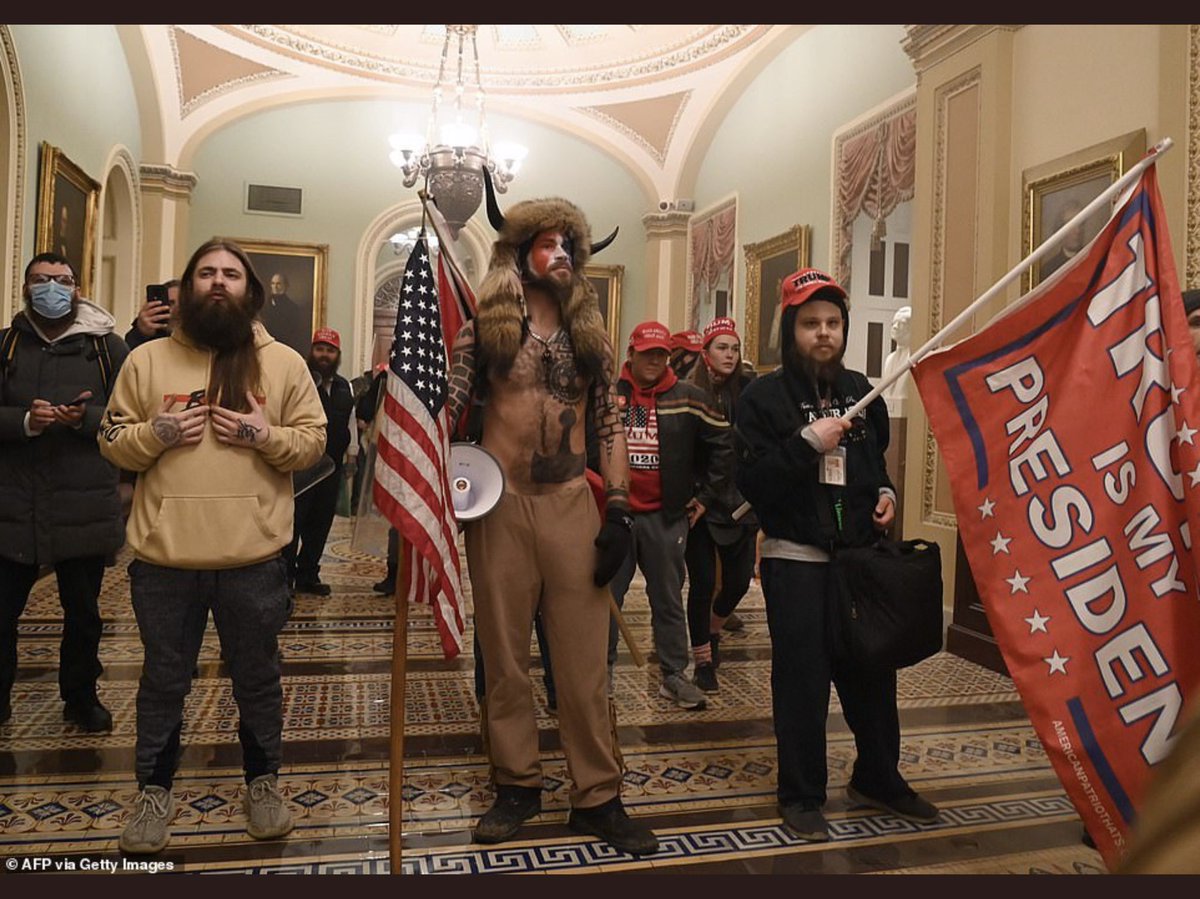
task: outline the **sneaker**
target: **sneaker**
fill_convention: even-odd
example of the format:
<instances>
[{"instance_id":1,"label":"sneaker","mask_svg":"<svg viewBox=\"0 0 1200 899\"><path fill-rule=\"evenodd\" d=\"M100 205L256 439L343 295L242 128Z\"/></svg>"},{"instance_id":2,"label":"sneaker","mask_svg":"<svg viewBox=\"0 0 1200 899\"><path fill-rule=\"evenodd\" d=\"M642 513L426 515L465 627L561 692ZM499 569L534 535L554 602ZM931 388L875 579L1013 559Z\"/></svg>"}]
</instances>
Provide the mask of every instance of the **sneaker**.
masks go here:
<instances>
[{"instance_id":1,"label":"sneaker","mask_svg":"<svg viewBox=\"0 0 1200 899\"><path fill-rule=\"evenodd\" d=\"M722 629L729 632L736 632L744 629L745 625L743 620L732 611L723 624Z\"/></svg>"},{"instance_id":2,"label":"sneaker","mask_svg":"<svg viewBox=\"0 0 1200 899\"><path fill-rule=\"evenodd\" d=\"M903 795L887 800L870 797L848 784L847 796L853 803L870 807L887 812L908 821L925 824L937 822L939 809L912 791Z\"/></svg>"},{"instance_id":3,"label":"sneaker","mask_svg":"<svg viewBox=\"0 0 1200 899\"><path fill-rule=\"evenodd\" d=\"M815 808L807 809L797 805L790 806L779 806L779 811L786 829L799 839L811 842L828 842L830 838L828 823L820 809Z\"/></svg>"},{"instance_id":4,"label":"sneaker","mask_svg":"<svg viewBox=\"0 0 1200 899\"><path fill-rule=\"evenodd\" d=\"M331 586L317 580L307 582L297 581L295 588L295 593L306 594L326 597L332 595L332 590Z\"/></svg>"},{"instance_id":5,"label":"sneaker","mask_svg":"<svg viewBox=\"0 0 1200 899\"><path fill-rule=\"evenodd\" d=\"M701 690L706 693L716 693L720 690L715 671L712 665L708 663L704 663L695 666L693 674L693 683Z\"/></svg>"},{"instance_id":6,"label":"sneaker","mask_svg":"<svg viewBox=\"0 0 1200 899\"><path fill-rule=\"evenodd\" d=\"M635 856L654 854L659 848L658 839L648 827L635 821L628 816L618 796L601 805L586 809L572 808L568 820L568 827L575 832L598 837L617 849Z\"/></svg>"},{"instance_id":7,"label":"sneaker","mask_svg":"<svg viewBox=\"0 0 1200 899\"><path fill-rule=\"evenodd\" d=\"M672 674L664 677L658 695L673 701L681 708L689 710L703 710L706 706L706 700L704 694L681 674Z\"/></svg>"},{"instance_id":8,"label":"sneaker","mask_svg":"<svg viewBox=\"0 0 1200 899\"><path fill-rule=\"evenodd\" d=\"M120 836L118 848L129 854L155 854L166 846L169 836L167 827L174 815L174 802L170 791L160 786L146 785L134 801L134 814Z\"/></svg>"},{"instance_id":9,"label":"sneaker","mask_svg":"<svg viewBox=\"0 0 1200 899\"><path fill-rule=\"evenodd\" d=\"M87 733L110 732L114 723L111 714L100 702L98 698L90 697L85 699L67 701L63 710L64 719L75 724Z\"/></svg>"},{"instance_id":10,"label":"sneaker","mask_svg":"<svg viewBox=\"0 0 1200 899\"><path fill-rule=\"evenodd\" d=\"M277 787L277 775L267 774L254 778L248 785L247 792L244 798L244 809L247 820L247 833L254 838L261 840L273 839L285 835L293 829L293 822L291 814Z\"/></svg>"},{"instance_id":11,"label":"sneaker","mask_svg":"<svg viewBox=\"0 0 1200 899\"><path fill-rule=\"evenodd\" d=\"M375 593L390 596L395 593L395 579L385 579L374 584L372 588Z\"/></svg>"},{"instance_id":12,"label":"sneaker","mask_svg":"<svg viewBox=\"0 0 1200 899\"><path fill-rule=\"evenodd\" d=\"M720 653L719 648L721 636L718 632L718 634L710 634L710 643L712 663L714 670L720 667Z\"/></svg>"},{"instance_id":13,"label":"sneaker","mask_svg":"<svg viewBox=\"0 0 1200 899\"><path fill-rule=\"evenodd\" d=\"M511 839L519 830L523 822L541 813L541 789L536 787L525 787L514 785L498 785L496 799L492 806L480 819L472 833L473 840L478 843L498 843Z\"/></svg>"}]
</instances>

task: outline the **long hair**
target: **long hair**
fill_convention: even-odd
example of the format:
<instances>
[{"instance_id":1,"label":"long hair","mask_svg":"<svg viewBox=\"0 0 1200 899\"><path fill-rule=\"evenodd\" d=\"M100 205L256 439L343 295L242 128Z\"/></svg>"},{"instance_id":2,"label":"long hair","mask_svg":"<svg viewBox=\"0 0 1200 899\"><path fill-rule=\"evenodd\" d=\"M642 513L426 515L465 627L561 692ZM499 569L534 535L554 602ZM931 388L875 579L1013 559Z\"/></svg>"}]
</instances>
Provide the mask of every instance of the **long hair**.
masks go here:
<instances>
[{"instance_id":1,"label":"long hair","mask_svg":"<svg viewBox=\"0 0 1200 899\"><path fill-rule=\"evenodd\" d=\"M239 340L235 345L216 349L209 380L206 399L209 404L216 404L236 412L250 412L246 392L261 393L261 366L255 343L252 327L248 339ZM204 256L215 251L223 250L233 255L241 262L246 274L246 294L243 310L251 320L256 318L265 301L265 290L248 256L240 246L228 240L213 238L197 249L190 259L180 280L180 305L190 304L193 299L193 280L196 267Z\"/></svg>"}]
</instances>

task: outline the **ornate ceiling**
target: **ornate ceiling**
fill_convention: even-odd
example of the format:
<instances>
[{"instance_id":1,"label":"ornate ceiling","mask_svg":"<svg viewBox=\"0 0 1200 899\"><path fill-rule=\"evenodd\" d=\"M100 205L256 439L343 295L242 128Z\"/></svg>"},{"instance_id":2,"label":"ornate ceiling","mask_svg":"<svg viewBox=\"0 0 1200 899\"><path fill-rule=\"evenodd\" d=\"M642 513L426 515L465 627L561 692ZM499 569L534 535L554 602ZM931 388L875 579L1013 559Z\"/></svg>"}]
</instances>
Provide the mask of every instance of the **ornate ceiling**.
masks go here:
<instances>
[{"instance_id":1,"label":"ornate ceiling","mask_svg":"<svg viewBox=\"0 0 1200 899\"><path fill-rule=\"evenodd\" d=\"M479 66L489 112L537 122L580 137L607 152L631 170L652 197L674 197L707 145L714 114L725 111L766 63L811 26L784 25L482 25L477 32ZM152 74L161 133L147 143L162 153L164 163L186 169L198 142L220 126L264 108L319 98L391 98L428 105L441 61L446 26L416 25L124 25L126 48L142 55ZM456 44L452 41L445 77L452 89Z\"/></svg>"}]
</instances>

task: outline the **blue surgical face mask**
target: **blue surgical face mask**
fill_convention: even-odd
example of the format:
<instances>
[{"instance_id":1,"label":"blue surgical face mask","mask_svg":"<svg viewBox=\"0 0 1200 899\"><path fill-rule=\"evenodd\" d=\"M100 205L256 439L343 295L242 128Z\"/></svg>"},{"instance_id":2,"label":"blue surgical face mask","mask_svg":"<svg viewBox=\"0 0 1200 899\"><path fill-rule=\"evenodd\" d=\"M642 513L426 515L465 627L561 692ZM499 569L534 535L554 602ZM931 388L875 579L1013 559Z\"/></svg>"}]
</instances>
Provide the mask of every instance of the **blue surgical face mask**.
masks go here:
<instances>
[{"instance_id":1,"label":"blue surgical face mask","mask_svg":"<svg viewBox=\"0 0 1200 899\"><path fill-rule=\"evenodd\" d=\"M30 285L31 304L35 312L48 319L55 320L62 318L71 311L74 292L73 288L60 284L55 281L50 281L40 284Z\"/></svg>"}]
</instances>

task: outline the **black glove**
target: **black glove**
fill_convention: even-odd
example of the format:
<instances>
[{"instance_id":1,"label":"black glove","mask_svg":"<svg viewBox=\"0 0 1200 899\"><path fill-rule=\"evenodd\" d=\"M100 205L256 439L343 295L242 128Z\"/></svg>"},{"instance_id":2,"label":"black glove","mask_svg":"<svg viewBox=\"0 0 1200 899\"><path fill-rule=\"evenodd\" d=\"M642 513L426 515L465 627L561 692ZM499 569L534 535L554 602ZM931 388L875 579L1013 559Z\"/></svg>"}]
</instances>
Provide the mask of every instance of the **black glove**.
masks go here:
<instances>
[{"instance_id":1,"label":"black glove","mask_svg":"<svg viewBox=\"0 0 1200 899\"><path fill-rule=\"evenodd\" d=\"M593 581L597 587L607 586L629 554L632 542L631 531L633 520L629 512L623 508L610 507L606 509L605 521L594 543L598 551Z\"/></svg>"}]
</instances>

